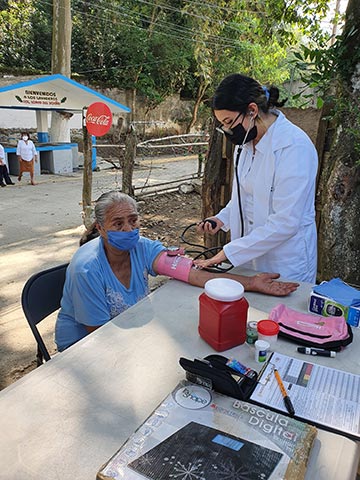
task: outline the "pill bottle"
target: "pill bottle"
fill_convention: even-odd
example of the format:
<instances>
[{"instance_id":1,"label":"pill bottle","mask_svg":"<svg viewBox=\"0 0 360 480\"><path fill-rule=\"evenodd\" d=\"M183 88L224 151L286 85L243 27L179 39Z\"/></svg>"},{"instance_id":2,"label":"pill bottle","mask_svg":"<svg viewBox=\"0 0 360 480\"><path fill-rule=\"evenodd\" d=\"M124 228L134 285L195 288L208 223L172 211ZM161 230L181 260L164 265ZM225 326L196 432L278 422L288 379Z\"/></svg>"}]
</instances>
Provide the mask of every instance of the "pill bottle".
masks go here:
<instances>
[{"instance_id":1,"label":"pill bottle","mask_svg":"<svg viewBox=\"0 0 360 480\"><path fill-rule=\"evenodd\" d=\"M279 330L279 326L277 322L271 320L265 319L267 320L262 320L257 322L258 339L267 341L270 345L270 348L273 349L278 337Z\"/></svg>"},{"instance_id":2,"label":"pill bottle","mask_svg":"<svg viewBox=\"0 0 360 480\"><path fill-rule=\"evenodd\" d=\"M257 322L255 321L251 321L247 323L246 336L246 343L249 345L254 345L255 342L258 338L257 326Z\"/></svg>"},{"instance_id":3,"label":"pill bottle","mask_svg":"<svg viewBox=\"0 0 360 480\"><path fill-rule=\"evenodd\" d=\"M242 284L232 279L216 278L206 282L203 293L199 296L199 323L198 330L201 337L217 351L223 351L242 344L246 341L246 332L248 308L248 303L244 296L244 288Z\"/></svg>"},{"instance_id":4,"label":"pill bottle","mask_svg":"<svg viewBox=\"0 0 360 480\"><path fill-rule=\"evenodd\" d=\"M268 354L270 348L270 344L266 341L262 340L257 340L255 343L255 358L256 362L261 363L262 363L266 362Z\"/></svg>"}]
</instances>

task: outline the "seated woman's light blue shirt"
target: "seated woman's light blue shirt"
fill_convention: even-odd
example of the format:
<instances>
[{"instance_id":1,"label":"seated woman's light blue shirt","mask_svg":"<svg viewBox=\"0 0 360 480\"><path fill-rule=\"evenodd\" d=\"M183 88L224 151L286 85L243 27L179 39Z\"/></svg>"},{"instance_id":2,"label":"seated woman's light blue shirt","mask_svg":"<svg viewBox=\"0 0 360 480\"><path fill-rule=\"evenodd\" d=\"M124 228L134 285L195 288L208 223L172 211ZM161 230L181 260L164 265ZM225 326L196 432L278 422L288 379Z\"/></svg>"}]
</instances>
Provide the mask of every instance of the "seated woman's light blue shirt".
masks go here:
<instances>
[{"instance_id":1,"label":"seated woman's light blue shirt","mask_svg":"<svg viewBox=\"0 0 360 480\"><path fill-rule=\"evenodd\" d=\"M130 251L131 267L131 273L130 288L128 289L119 281L113 272L107 259L102 238L98 237L82 246L74 255L67 270L60 312L57 319L55 329L55 341L60 352L89 334L84 326L101 326L149 294L148 275L156 276L152 266L156 257L165 247L158 241L154 241L141 237L136 247Z\"/></svg>"}]
</instances>

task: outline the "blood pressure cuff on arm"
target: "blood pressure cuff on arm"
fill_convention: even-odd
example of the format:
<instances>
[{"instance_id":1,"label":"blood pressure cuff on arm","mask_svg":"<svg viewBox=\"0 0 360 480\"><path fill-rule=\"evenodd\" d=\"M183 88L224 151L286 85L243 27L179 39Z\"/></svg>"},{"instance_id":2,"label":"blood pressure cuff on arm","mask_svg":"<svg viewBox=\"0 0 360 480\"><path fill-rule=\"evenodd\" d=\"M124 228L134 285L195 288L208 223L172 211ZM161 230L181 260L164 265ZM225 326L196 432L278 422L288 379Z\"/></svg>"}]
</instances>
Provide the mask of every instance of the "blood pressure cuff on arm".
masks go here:
<instances>
[{"instance_id":1,"label":"blood pressure cuff on arm","mask_svg":"<svg viewBox=\"0 0 360 480\"><path fill-rule=\"evenodd\" d=\"M180 255L174 255L176 256L168 255L166 251L161 253L158 260L156 268L158 274L168 276L188 283L189 279L189 275L193 264L193 260L184 256Z\"/></svg>"}]
</instances>

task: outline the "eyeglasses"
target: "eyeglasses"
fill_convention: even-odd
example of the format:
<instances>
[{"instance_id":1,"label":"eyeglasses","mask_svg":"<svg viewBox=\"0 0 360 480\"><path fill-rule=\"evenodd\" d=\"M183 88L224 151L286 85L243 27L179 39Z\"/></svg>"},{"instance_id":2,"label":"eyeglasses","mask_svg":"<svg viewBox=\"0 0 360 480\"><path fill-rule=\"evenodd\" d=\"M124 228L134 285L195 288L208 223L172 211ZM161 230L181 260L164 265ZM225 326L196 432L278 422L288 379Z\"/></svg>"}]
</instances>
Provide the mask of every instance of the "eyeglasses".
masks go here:
<instances>
[{"instance_id":1,"label":"eyeglasses","mask_svg":"<svg viewBox=\"0 0 360 480\"><path fill-rule=\"evenodd\" d=\"M243 113L241 112L240 112L231 123L228 128L223 125L218 126L220 127L216 127L216 130L221 133L224 134L232 135L233 134L232 127Z\"/></svg>"}]
</instances>

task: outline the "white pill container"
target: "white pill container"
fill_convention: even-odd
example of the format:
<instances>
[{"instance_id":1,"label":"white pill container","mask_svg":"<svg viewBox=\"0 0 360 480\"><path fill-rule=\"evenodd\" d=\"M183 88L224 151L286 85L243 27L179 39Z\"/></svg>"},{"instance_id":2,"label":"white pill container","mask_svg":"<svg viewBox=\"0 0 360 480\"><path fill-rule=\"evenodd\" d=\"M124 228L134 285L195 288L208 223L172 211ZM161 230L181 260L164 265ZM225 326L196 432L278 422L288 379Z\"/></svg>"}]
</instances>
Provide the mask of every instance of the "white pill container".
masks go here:
<instances>
[{"instance_id":1,"label":"white pill container","mask_svg":"<svg viewBox=\"0 0 360 480\"><path fill-rule=\"evenodd\" d=\"M257 322L257 326L258 338L260 340L264 340L270 344L270 349L273 350L274 348L274 344L277 342L279 330L279 326L277 322L271 320L265 319L267 320L261 320Z\"/></svg>"},{"instance_id":2,"label":"white pill container","mask_svg":"<svg viewBox=\"0 0 360 480\"><path fill-rule=\"evenodd\" d=\"M270 345L267 341L261 340L257 340L255 343L255 358L256 362L261 363L267 362L266 361L268 356L269 348L270 350Z\"/></svg>"}]
</instances>

